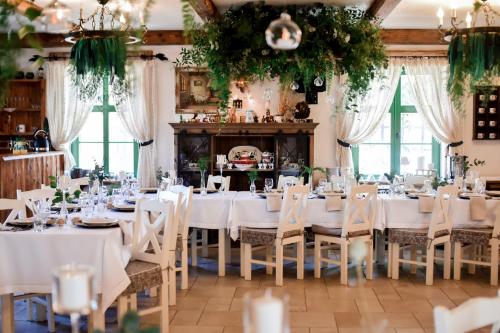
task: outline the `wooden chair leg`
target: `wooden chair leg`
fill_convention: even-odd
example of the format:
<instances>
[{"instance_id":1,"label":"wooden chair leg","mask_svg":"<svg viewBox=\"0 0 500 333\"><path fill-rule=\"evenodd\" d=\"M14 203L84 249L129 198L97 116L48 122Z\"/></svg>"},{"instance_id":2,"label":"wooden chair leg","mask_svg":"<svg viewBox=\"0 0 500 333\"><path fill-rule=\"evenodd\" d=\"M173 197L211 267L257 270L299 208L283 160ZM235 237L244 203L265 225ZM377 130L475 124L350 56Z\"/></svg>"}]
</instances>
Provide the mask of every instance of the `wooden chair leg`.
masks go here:
<instances>
[{"instance_id":1,"label":"wooden chair leg","mask_svg":"<svg viewBox=\"0 0 500 333\"><path fill-rule=\"evenodd\" d=\"M444 267L443 278L446 279L450 279L451 273L451 241L449 241L444 244Z\"/></svg>"},{"instance_id":2,"label":"wooden chair leg","mask_svg":"<svg viewBox=\"0 0 500 333\"><path fill-rule=\"evenodd\" d=\"M207 229L203 229L202 232L202 257L208 257L208 231Z\"/></svg>"},{"instance_id":3,"label":"wooden chair leg","mask_svg":"<svg viewBox=\"0 0 500 333\"><path fill-rule=\"evenodd\" d=\"M277 239L276 242L276 285L279 286L283 286L283 270L284 266L283 257L283 253L284 249L282 244L281 239Z\"/></svg>"},{"instance_id":4,"label":"wooden chair leg","mask_svg":"<svg viewBox=\"0 0 500 333\"><path fill-rule=\"evenodd\" d=\"M191 265L194 267L198 266L197 265L198 259L197 261L198 250L197 229L193 229L191 235Z\"/></svg>"},{"instance_id":5,"label":"wooden chair leg","mask_svg":"<svg viewBox=\"0 0 500 333\"><path fill-rule=\"evenodd\" d=\"M320 278L321 276L321 241L316 238L318 237L315 237L314 254L314 274L315 278Z\"/></svg>"},{"instance_id":6,"label":"wooden chair leg","mask_svg":"<svg viewBox=\"0 0 500 333\"><path fill-rule=\"evenodd\" d=\"M158 292L156 287L149 289L149 296L152 297L156 297L158 296Z\"/></svg>"},{"instance_id":7,"label":"wooden chair leg","mask_svg":"<svg viewBox=\"0 0 500 333\"><path fill-rule=\"evenodd\" d=\"M490 284L494 286L498 285L499 263L499 245L500 241L496 239L492 240L491 249L491 261Z\"/></svg>"},{"instance_id":8,"label":"wooden chair leg","mask_svg":"<svg viewBox=\"0 0 500 333\"><path fill-rule=\"evenodd\" d=\"M245 243L244 246L244 272L245 280L251 280L251 269L252 249L252 245L247 243Z\"/></svg>"},{"instance_id":9,"label":"wooden chair leg","mask_svg":"<svg viewBox=\"0 0 500 333\"><path fill-rule=\"evenodd\" d=\"M244 248L245 250L244 244L240 242L240 276L243 277L245 276L245 255Z\"/></svg>"},{"instance_id":10,"label":"wooden chair leg","mask_svg":"<svg viewBox=\"0 0 500 333\"><path fill-rule=\"evenodd\" d=\"M370 242L366 242L367 247L366 268L366 277L368 280L372 280L373 278L373 263L374 265L373 258L374 252L373 245L373 241L368 241Z\"/></svg>"},{"instance_id":11,"label":"wooden chair leg","mask_svg":"<svg viewBox=\"0 0 500 333\"><path fill-rule=\"evenodd\" d=\"M14 319L14 305L13 294L9 294L5 295L0 295L1 303L2 308L1 309L2 325L1 323L2 332L7 333L14 333L15 328Z\"/></svg>"},{"instance_id":12,"label":"wooden chair leg","mask_svg":"<svg viewBox=\"0 0 500 333\"><path fill-rule=\"evenodd\" d=\"M163 333L168 333L169 329L169 305L168 307L169 299L169 289L168 285L164 282L160 287L160 303L159 303L161 307L160 318L160 332ZM166 281L165 278L164 281Z\"/></svg>"},{"instance_id":13,"label":"wooden chair leg","mask_svg":"<svg viewBox=\"0 0 500 333\"><path fill-rule=\"evenodd\" d=\"M33 301L31 299L27 299L27 320L29 321L33 321Z\"/></svg>"},{"instance_id":14,"label":"wooden chair leg","mask_svg":"<svg viewBox=\"0 0 500 333\"><path fill-rule=\"evenodd\" d=\"M470 246L469 255L469 259L472 260L476 260L476 255L478 250L478 246L474 245L472 245ZM474 264L469 264L468 267L468 273L471 274L475 274L476 269L476 265Z\"/></svg>"},{"instance_id":15,"label":"wooden chair leg","mask_svg":"<svg viewBox=\"0 0 500 333\"><path fill-rule=\"evenodd\" d=\"M176 305L176 274L175 267L174 267L168 271L169 276L168 279L168 285L169 291L168 289L169 300L164 304L172 306Z\"/></svg>"},{"instance_id":16,"label":"wooden chair leg","mask_svg":"<svg viewBox=\"0 0 500 333\"><path fill-rule=\"evenodd\" d=\"M340 267L341 275L340 281L342 285L347 285L348 281L348 244L344 241L341 245L341 263Z\"/></svg>"},{"instance_id":17,"label":"wooden chair leg","mask_svg":"<svg viewBox=\"0 0 500 333\"><path fill-rule=\"evenodd\" d=\"M52 297L51 295L47 295L46 297L47 311L47 319L49 332L53 333L56 332L55 325L55 315L53 310Z\"/></svg>"},{"instance_id":18,"label":"wooden chair leg","mask_svg":"<svg viewBox=\"0 0 500 333\"><path fill-rule=\"evenodd\" d=\"M128 297L126 296L119 296L117 300L117 319L120 326L122 326L121 325L123 318L128 311Z\"/></svg>"},{"instance_id":19,"label":"wooden chair leg","mask_svg":"<svg viewBox=\"0 0 500 333\"><path fill-rule=\"evenodd\" d=\"M188 289L188 248L187 239L185 239L181 242L183 242L181 256L181 289L183 290Z\"/></svg>"},{"instance_id":20,"label":"wooden chair leg","mask_svg":"<svg viewBox=\"0 0 500 333\"><path fill-rule=\"evenodd\" d=\"M391 278L392 272L392 243L388 243L387 258L387 277L390 278Z\"/></svg>"},{"instance_id":21,"label":"wooden chair leg","mask_svg":"<svg viewBox=\"0 0 500 333\"><path fill-rule=\"evenodd\" d=\"M392 246L392 271L391 278L397 280L399 279L399 259L400 245L397 243L393 243Z\"/></svg>"},{"instance_id":22,"label":"wooden chair leg","mask_svg":"<svg viewBox=\"0 0 500 333\"><path fill-rule=\"evenodd\" d=\"M453 271L454 276L454 280L460 280L461 278L461 272L462 262L461 264L462 258L462 247L460 242L455 242L454 245L454 267Z\"/></svg>"},{"instance_id":23,"label":"wooden chair leg","mask_svg":"<svg viewBox=\"0 0 500 333\"><path fill-rule=\"evenodd\" d=\"M231 264L231 239L228 233L226 231L225 236L225 241L226 247L225 245L226 260L226 264Z\"/></svg>"},{"instance_id":24,"label":"wooden chair leg","mask_svg":"<svg viewBox=\"0 0 500 333\"><path fill-rule=\"evenodd\" d=\"M272 263L273 261L273 247L271 246L266 246L266 262ZM272 275L273 273L273 267L269 265L267 265L266 268L266 274L268 275Z\"/></svg>"},{"instance_id":25,"label":"wooden chair leg","mask_svg":"<svg viewBox=\"0 0 500 333\"><path fill-rule=\"evenodd\" d=\"M301 279L300 280L304 278L304 239L303 239L297 243L297 279Z\"/></svg>"},{"instance_id":26,"label":"wooden chair leg","mask_svg":"<svg viewBox=\"0 0 500 333\"><path fill-rule=\"evenodd\" d=\"M412 245L410 251L411 259L412 261L416 261L417 259L417 247L416 245ZM416 274L417 269L417 265L415 264L411 264L410 272L413 274Z\"/></svg>"},{"instance_id":27,"label":"wooden chair leg","mask_svg":"<svg viewBox=\"0 0 500 333\"><path fill-rule=\"evenodd\" d=\"M129 296L129 310L133 311L137 311L138 307L137 306L137 294L133 294Z\"/></svg>"},{"instance_id":28,"label":"wooden chair leg","mask_svg":"<svg viewBox=\"0 0 500 333\"><path fill-rule=\"evenodd\" d=\"M434 267L434 260L435 246L431 244L431 247L427 249L426 258L426 285L433 285Z\"/></svg>"}]
</instances>

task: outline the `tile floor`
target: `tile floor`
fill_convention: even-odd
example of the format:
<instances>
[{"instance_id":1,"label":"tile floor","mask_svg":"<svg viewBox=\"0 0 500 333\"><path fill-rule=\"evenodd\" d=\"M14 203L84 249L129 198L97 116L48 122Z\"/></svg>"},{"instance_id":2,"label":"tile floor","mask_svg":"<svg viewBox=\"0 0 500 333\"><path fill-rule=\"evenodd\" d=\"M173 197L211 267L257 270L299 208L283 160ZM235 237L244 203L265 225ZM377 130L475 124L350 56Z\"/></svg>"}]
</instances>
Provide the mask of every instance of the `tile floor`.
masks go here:
<instances>
[{"instance_id":1,"label":"tile floor","mask_svg":"<svg viewBox=\"0 0 500 333\"><path fill-rule=\"evenodd\" d=\"M177 305L170 308L171 324L170 328L172 333L231 333L242 332L242 299L244 294L253 290L271 288L276 293L288 293L290 297L291 321L292 333L424 333L433 331L433 321L432 310L434 306L441 305L453 307L472 297L497 295L497 288L489 287L489 270L477 269L476 275L469 275L464 271L462 281L443 280L439 265L436 272L434 286L426 287L424 271L419 269L416 275L411 275L407 266L401 270L400 280L387 279L385 266L376 266L374 280L360 283L356 277L356 268L350 267L349 287L340 285L339 268L331 267L323 270L321 279L314 279L313 274L312 257L307 257L305 280L295 280L295 264L288 264L285 269L285 287L279 288L274 287L274 276L266 276L264 268L256 267L253 272L252 281L246 281L239 277L239 263L228 265L227 277L217 278L217 262L212 259L201 259L198 268L190 268L190 286L188 290L178 292ZM26 308L24 302L16 302L16 333L47 333L46 323L26 322ZM69 319L57 315L57 332L69 332ZM115 312L112 308L107 314L107 331L112 332L116 330ZM153 315L142 320L143 326L156 325L159 319ZM86 323L83 319L81 332L86 331ZM141 303L148 302L147 298L141 298ZM234 258L239 256L234 252ZM214 252L211 257L216 258Z\"/></svg>"}]
</instances>

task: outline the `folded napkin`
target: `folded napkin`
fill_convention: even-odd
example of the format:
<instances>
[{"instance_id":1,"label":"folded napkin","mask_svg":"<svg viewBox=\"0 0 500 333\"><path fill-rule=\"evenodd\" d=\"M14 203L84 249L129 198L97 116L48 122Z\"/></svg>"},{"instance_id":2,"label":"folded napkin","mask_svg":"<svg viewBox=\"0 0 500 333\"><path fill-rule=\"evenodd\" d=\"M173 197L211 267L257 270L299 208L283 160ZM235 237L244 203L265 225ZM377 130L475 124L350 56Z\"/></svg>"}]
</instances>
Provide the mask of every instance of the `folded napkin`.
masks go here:
<instances>
[{"instance_id":1,"label":"folded napkin","mask_svg":"<svg viewBox=\"0 0 500 333\"><path fill-rule=\"evenodd\" d=\"M482 197L470 197L470 216L473 221L481 221L485 220L487 216L486 203L486 199L483 195Z\"/></svg>"},{"instance_id":2,"label":"folded napkin","mask_svg":"<svg viewBox=\"0 0 500 333\"><path fill-rule=\"evenodd\" d=\"M418 197L419 205L419 212L422 213L431 213L433 212L434 204L434 197L426 196L420 196Z\"/></svg>"},{"instance_id":3,"label":"folded napkin","mask_svg":"<svg viewBox=\"0 0 500 333\"><path fill-rule=\"evenodd\" d=\"M342 199L340 195L326 195L325 198L325 202L326 210L327 212L334 211L341 211L343 208L343 204Z\"/></svg>"},{"instance_id":4,"label":"folded napkin","mask_svg":"<svg viewBox=\"0 0 500 333\"><path fill-rule=\"evenodd\" d=\"M274 194L268 193L266 197L266 203L267 211L271 212L280 211L282 202L282 198L281 194Z\"/></svg>"}]
</instances>

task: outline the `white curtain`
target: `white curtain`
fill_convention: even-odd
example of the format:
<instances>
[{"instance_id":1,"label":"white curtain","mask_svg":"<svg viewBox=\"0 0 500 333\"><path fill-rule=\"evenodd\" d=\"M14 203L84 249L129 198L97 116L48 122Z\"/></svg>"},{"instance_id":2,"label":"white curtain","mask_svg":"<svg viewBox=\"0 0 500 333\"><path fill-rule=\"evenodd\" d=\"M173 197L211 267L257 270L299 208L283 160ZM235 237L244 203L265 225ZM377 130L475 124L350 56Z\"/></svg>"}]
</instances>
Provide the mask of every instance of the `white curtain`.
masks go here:
<instances>
[{"instance_id":1,"label":"white curtain","mask_svg":"<svg viewBox=\"0 0 500 333\"><path fill-rule=\"evenodd\" d=\"M130 135L140 144L138 164L138 179L142 187L147 187L154 186L156 182L155 172L156 162L156 136L157 114L157 93L156 70L155 61L136 60L129 63L127 67L127 74L130 78L130 93L126 98L120 97L121 101L116 107L119 116Z\"/></svg>"},{"instance_id":2,"label":"white curtain","mask_svg":"<svg viewBox=\"0 0 500 333\"><path fill-rule=\"evenodd\" d=\"M452 152L461 153L463 140L463 116L453 110L451 101L447 92L448 71L449 69L447 58L407 58L405 61L405 70L408 75L415 98L415 106L417 110L423 117L430 129L434 137L444 144L451 144Z\"/></svg>"},{"instance_id":3,"label":"white curtain","mask_svg":"<svg viewBox=\"0 0 500 333\"><path fill-rule=\"evenodd\" d=\"M351 145L362 143L371 136L382 121L384 117L389 111L399 81L403 60L400 58L390 58L388 66L383 72L383 74L377 79L371 81L369 90L365 96L361 97L356 101L358 112L354 112L343 108L337 112L336 119L336 127L337 141L336 150L337 166L342 167L353 167ZM339 102L344 104L344 101Z\"/></svg>"},{"instance_id":4,"label":"white curtain","mask_svg":"<svg viewBox=\"0 0 500 333\"><path fill-rule=\"evenodd\" d=\"M71 142L77 138L87 119L90 112L95 104L94 100L81 101L79 98L78 88L73 85L70 74L68 72L68 61L49 61L47 64L47 99L46 103L47 111L47 118L49 125L51 143L56 150L64 152L65 158L65 170L70 170L75 164L75 160L71 153L70 148Z\"/></svg>"}]
</instances>

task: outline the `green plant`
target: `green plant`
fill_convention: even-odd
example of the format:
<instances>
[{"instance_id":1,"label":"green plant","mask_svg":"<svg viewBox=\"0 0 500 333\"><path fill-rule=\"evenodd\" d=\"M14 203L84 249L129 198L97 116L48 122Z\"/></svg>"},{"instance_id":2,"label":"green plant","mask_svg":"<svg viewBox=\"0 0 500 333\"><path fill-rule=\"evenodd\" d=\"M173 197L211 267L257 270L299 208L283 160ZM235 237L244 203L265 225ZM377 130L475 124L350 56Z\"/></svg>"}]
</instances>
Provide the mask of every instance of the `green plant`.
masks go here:
<instances>
[{"instance_id":1,"label":"green plant","mask_svg":"<svg viewBox=\"0 0 500 333\"><path fill-rule=\"evenodd\" d=\"M314 171L318 171L322 173L326 176L327 173L325 168L319 167L315 167L303 166L303 168L300 174L300 176L307 174L310 178Z\"/></svg>"},{"instance_id":2,"label":"green plant","mask_svg":"<svg viewBox=\"0 0 500 333\"><path fill-rule=\"evenodd\" d=\"M210 161L208 157L206 156L202 157L200 157L197 162L198 164L198 166L201 171L205 171L208 170L208 166Z\"/></svg>"},{"instance_id":3,"label":"green plant","mask_svg":"<svg viewBox=\"0 0 500 333\"><path fill-rule=\"evenodd\" d=\"M54 198L52 201L52 205L59 203L63 201L63 192L61 189L57 188L57 178L54 176L50 176L48 177L49 181L49 185L51 189L56 189L55 196L54 194ZM72 203L74 200L79 198L81 194L81 190L75 190L72 194L68 192L65 193L64 197L67 203Z\"/></svg>"},{"instance_id":4,"label":"green plant","mask_svg":"<svg viewBox=\"0 0 500 333\"><path fill-rule=\"evenodd\" d=\"M471 162L468 157L469 156L465 156L464 163L464 171L465 175L472 167L483 166L487 165L485 164L487 163L483 160L479 160L476 158Z\"/></svg>"},{"instance_id":5,"label":"green plant","mask_svg":"<svg viewBox=\"0 0 500 333\"><path fill-rule=\"evenodd\" d=\"M251 183L254 182L258 179L258 172L256 170L252 170L248 172L247 171L247 175L249 179L250 184Z\"/></svg>"},{"instance_id":6,"label":"green plant","mask_svg":"<svg viewBox=\"0 0 500 333\"><path fill-rule=\"evenodd\" d=\"M317 76L323 76L329 83L334 74L348 74L347 101L351 108L356 108L352 103L356 96L365 93L371 80L380 74L380 69L386 66L387 61L380 33L379 22L362 11L319 4L304 6L296 6L276 7L259 2L246 4L237 8L232 7L218 17L212 18L202 25L195 24L190 18L190 10L183 10L187 30L193 47L182 49L180 58L176 60L176 66L197 66L208 65L210 70L211 86L217 93L221 101L221 109L225 109L230 96L230 81L243 79L249 81L279 78L282 87L287 89L293 80L302 80L307 88ZM302 30L302 39L299 47L292 51L273 50L265 42L265 31L271 21L279 17L283 11L287 11ZM185 5L188 0L183 0Z\"/></svg>"},{"instance_id":7,"label":"green plant","mask_svg":"<svg viewBox=\"0 0 500 333\"><path fill-rule=\"evenodd\" d=\"M103 181L103 180L109 177L109 175L105 174L104 168L105 167L98 164L97 161L94 160L94 169L89 172L89 181L91 182L95 182L93 181L98 180L101 185Z\"/></svg>"},{"instance_id":8,"label":"green plant","mask_svg":"<svg viewBox=\"0 0 500 333\"><path fill-rule=\"evenodd\" d=\"M436 177L435 176L431 184L431 185L434 190L438 190L436 189L441 186L446 186L448 184L445 179L440 178Z\"/></svg>"},{"instance_id":9,"label":"green plant","mask_svg":"<svg viewBox=\"0 0 500 333\"><path fill-rule=\"evenodd\" d=\"M146 328L140 329L140 319L137 313L132 311L130 311L125 314L123 318L120 326L118 330L119 333L158 333L160 332L159 328L155 327ZM93 333L104 333L98 330Z\"/></svg>"},{"instance_id":10,"label":"green plant","mask_svg":"<svg viewBox=\"0 0 500 333\"><path fill-rule=\"evenodd\" d=\"M160 167L159 166L156 170L156 179L158 183L162 182L163 178L164 177L168 178L168 172L163 172L162 168Z\"/></svg>"}]
</instances>

